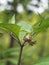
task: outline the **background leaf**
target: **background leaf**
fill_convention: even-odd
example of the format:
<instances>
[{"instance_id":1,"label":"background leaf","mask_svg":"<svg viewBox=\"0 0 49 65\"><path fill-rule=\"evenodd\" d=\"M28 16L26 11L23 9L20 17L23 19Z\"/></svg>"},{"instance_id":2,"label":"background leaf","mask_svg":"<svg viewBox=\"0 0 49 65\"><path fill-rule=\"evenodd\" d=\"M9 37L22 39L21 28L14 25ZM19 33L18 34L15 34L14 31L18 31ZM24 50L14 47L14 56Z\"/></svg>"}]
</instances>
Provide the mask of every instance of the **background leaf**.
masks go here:
<instances>
[{"instance_id":1,"label":"background leaf","mask_svg":"<svg viewBox=\"0 0 49 65\"><path fill-rule=\"evenodd\" d=\"M46 19L36 23L33 27L34 31L34 33L38 34L38 33L43 31L47 29L49 26L49 18Z\"/></svg>"},{"instance_id":2,"label":"background leaf","mask_svg":"<svg viewBox=\"0 0 49 65\"><path fill-rule=\"evenodd\" d=\"M17 65L17 63L16 59L8 58L7 61L8 61L16 65Z\"/></svg>"},{"instance_id":3,"label":"background leaf","mask_svg":"<svg viewBox=\"0 0 49 65\"><path fill-rule=\"evenodd\" d=\"M33 65L49 65L49 56L45 57L44 57L38 60L36 64Z\"/></svg>"}]
</instances>

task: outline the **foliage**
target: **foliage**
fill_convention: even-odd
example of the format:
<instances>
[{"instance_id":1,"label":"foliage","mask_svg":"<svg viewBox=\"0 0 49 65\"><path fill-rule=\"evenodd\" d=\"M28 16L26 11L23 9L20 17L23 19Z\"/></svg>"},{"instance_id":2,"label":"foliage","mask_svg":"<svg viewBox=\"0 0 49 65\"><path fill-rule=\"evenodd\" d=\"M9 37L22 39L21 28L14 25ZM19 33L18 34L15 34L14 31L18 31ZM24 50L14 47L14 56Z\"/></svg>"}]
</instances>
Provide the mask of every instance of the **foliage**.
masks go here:
<instances>
[{"instance_id":1,"label":"foliage","mask_svg":"<svg viewBox=\"0 0 49 65\"><path fill-rule=\"evenodd\" d=\"M10 31L10 32L13 32L15 34L16 37L18 36L21 35L20 39L22 40L21 37L23 37L24 38L25 35L26 35L26 33L30 33L33 32L33 31L38 34L39 32L42 32L44 30L49 27L48 21L49 22L49 19L44 20L43 22L39 22L37 23L33 26L33 29L32 29L32 26L25 22L20 22L20 23L17 23L17 25L14 24L4 24L4 23L0 23L0 26L1 28L4 28ZM48 62L48 60L44 60L44 61L43 60L39 64L41 65L42 62L45 65ZM12 60L12 59L6 59L15 64L15 60L14 59ZM9 49L9 54L11 54ZM44 63L44 61L47 61L47 62ZM23 32L26 32L26 33L23 33ZM22 33L24 36L22 36ZM35 65L38 65L38 64L35 64ZM40 23L40 25L38 25ZM28 28L29 27L29 29ZM34 30L32 31L32 30ZM15 30L16 30L16 31ZM21 32L21 33L20 33ZM44 58L45 59L45 58Z\"/></svg>"},{"instance_id":2,"label":"foliage","mask_svg":"<svg viewBox=\"0 0 49 65\"><path fill-rule=\"evenodd\" d=\"M34 64L32 65L49 65L49 56L45 57L44 57L40 59Z\"/></svg>"},{"instance_id":3,"label":"foliage","mask_svg":"<svg viewBox=\"0 0 49 65\"><path fill-rule=\"evenodd\" d=\"M8 24L0 23L0 27L7 29L15 34L16 38L18 36L20 29L21 28L17 25L13 24Z\"/></svg>"},{"instance_id":4,"label":"foliage","mask_svg":"<svg viewBox=\"0 0 49 65\"><path fill-rule=\"evenodd\" d=\"M20 22L16 24L19 26L21 26L21 31L20 29L19 37L20 41L22 41L27 33L29 33L33 32L32 29L32 27L29 23L25 22ZM29 27L29 28L28 29L28 27Z\"/></svg>"},{"instance_id":5,"label":"foliage","mask_svg":"<svg viewBox=\"0 0 49 65\"><path fill-rule=\"evenodd\" d=\"M23 6L26 7L27 3L29 3L30 2L30 0L25 0L23 1L23 0L19 0L19 2L16 2L16 0L13 0L12 6L15 7L13 8L14 10L11 9L11 11L9 11L7 10L7 12L5 11L5 13L4 12L0 12L0 21L1 23L0 23L0 28L5 30L11 34L11 36L13 36L14 39L16 40L16 43L19 43L20 44L20 57L19 57L19 60L17 61L17 59L15 59L15 56L17 58L19 53L18 52L19 51L19 46L18 45L16 45L16 48L14 47L14 48L9 48L5 50L2 50L0 49L1 51L0 51L0 65L5 65L7 61L11 62L13 64L17 65L18 62L18 65L20 65L22 63L24 65L26 64L27 65L28 60L30 61L32 60L32 61L34 61L34 58L32 59L32 57L31 57L31 60L29 59L30 58L30 55L33 55L33 58L34 56L36 57L36 59L38 59L38 57L35 56L35 55L33 55L34 53L37 54L37 48L36 47L37 45L36 46L33 46L34 43L34 41L32 40L32 37L35 35L36 38L36 34L39 34L40 32L43 32L44 30L47 30L47 28L49 28L49 17L46 18L43 17L39 22L37 22L33 26L28 23L27 23L27 21L21 21L17 23L16 18L17 15L20 15L16 12L16 7L18 3L21 3ZM40 60L35 63L34 64L32 63L33 65L49 65L49 56L47 57L39 59ZM26 56L29 57L27 61L26 59L24 61L26 61L26 63L24 63L23 61L21 62L21 55L22 55L23 48L26 48L26 52L25 53L23 52L24 53L24 56L26 58ZM30 48L26 46L26 44L28 44L29 42L30 46L33 46L33 47L30 47ZM14 20L15 21L14 23L16 23L16 24L12 24ZM36 48L36 52L34 51L34 48ZM11 5L11 3L8 2L8 4L10 4ZM26 56L25 56L25 53L27 52ZM40 14L37 14L40 15L40 17L42 16ZM29 65L32 64L29 62ZM17 39L18 39L18 42L17 42ZM39 50L39 47L38 47L38 50ZM23 60L23 57L22 57L22 60ZM26 18L27 19L28 16ZM25 45L26 47L24 47ZM14 14L14 17L13 14ZM6 22L6 23L3 23ZM43 40L42 43L43 43ZM6 17L8 17L6 18ZM29 17L29 18L31 18ZM11 18L13 18L11 19ZM6 20L6 19L8 19ZM32 34L34 34L32 35ZM25 15L25 14L24 15ZM1 16L2 15L2 16ZM21 15L20 16L21 16ZM4 17L5 16L5 17ZM12 16L13 16L13 17ZM23 17L23 16L22 16ZM25 16L24 16L25 17ZM14 18L15 17L15 18ZM20 17L21 18L21 17ZM24 18L25 19L25 18ZM0 33L1 34L1 33ZM29 35L28 34L29 34ZM27 35L28 35L28 36ZM27 36L27 37L26 36ZM27 40L26 39L27 39ZM29 39L29 40L28 39ZM31 43L31 44L30 43ZM32 49L33 49L33 50ZM28 55L27 55L28 54ZM11 57L10 57L11 56Z\"/></svg>"},{"instance_id":6,"label":"foliage","mask_svg":"<svg viewBox=\"0 0 49 65\"><path fill-rule=\"evenodd\" d=\"M43 20L39 22L37 22L33 27L35 35L36 34L37 34L42 31L47 30L45 29L49 27L49 18Z\"/></svg>"}]
</instances>

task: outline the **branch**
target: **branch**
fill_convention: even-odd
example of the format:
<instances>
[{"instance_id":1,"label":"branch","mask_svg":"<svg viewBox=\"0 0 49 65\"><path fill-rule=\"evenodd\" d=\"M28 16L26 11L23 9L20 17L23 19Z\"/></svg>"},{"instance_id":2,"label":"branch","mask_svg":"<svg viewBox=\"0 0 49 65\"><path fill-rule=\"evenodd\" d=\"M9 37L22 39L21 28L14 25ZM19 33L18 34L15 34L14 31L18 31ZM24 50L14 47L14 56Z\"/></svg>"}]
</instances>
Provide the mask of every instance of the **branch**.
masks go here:
<instances>
[{"instance_id":1,"label":"branch","mask_svg":"<svg viewBox=\"0 0 49 65\"><path fill-rule=\"evenodd\" d=\"M17 38L12 34L14 33L10 32L10 36L12 36L19 44L21 47L21 43L18 37Z\"/></svg>"}]
</instances>

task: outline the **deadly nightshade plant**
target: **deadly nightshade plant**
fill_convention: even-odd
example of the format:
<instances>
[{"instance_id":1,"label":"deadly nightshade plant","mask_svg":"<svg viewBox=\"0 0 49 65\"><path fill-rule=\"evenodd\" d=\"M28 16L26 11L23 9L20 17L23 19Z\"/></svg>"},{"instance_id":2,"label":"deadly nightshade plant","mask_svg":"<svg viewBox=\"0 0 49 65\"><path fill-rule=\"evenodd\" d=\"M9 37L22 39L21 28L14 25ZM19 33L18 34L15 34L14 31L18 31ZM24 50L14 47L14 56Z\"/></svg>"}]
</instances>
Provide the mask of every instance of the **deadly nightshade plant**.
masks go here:
<instances>
[{"instance_id":1,"label":"deadly nightshade plant","mask_svg":"<svg viewBox=\"0 0 49 65\"><path fill-rule=\"evenodd\" d=\"M19 54L18 64L17 65L20 65L21 64L21 57L22 57L23 48L24 48L24 46L29 43L29 45L33 46L35 44L36 41L32 40L32 38L31 38L31 33L33 33L33 36L35 35L36 36L36 34L38 34L40 32L44 31L45 29L49 27L49 18L46 19L43 21L42 22L41 21L36 23L33 27L33 29L31 25L25 22L20 22L18 24L5 24L5 23L0 23L0 27L7 30L8 32L11 32L10 34L19 44L20 45L20 54ZM45 60L40 62L40 65L42 65L43 62L43 65ZM10 61L10 62L13 61L12 63L15 61L11 59L12 60L8 59L8 61ZM39 25L39 23L41 24ZM16 63L13 63L16 64ZM30 27L28 28L28 27ZM32 31L32 30L34 30ZM34 31L34 33L33 32ZM22 40L24 40L22 41ZM27 43L27 42L29 42ZM35 64L35 65L37 65ZM22 37L22 38L21 38ZM48 58L47 58L48 59ZM47 61L47 60L46 60ZM47 62L46 62L47 63ZM38 64L38 63L37 64Z\"/></svg>"},{"instance_id":2,"label":"deadly nightshade plant","mask_svg":"<svg viewBox=\"0 0 49 65\"><path fill-rule=\"evenodd\" d=\"M49 27L49 18L47 18L45 19L40 21L36 23L33 27L29 24L25 22L20 22L16 24L9 24L5 23L7 24L3 23L0 23L0 28L2 28L8 30L9 33L10 31L10 35L19 43L20 47L20 53L18 61L18 65L22 64L21 63L21 58L24 46L29 43L30 44L29 45L33 46L31 45L35 44L36 41L32 40L31 36L30 36L32 32L33 36L35 35L35 37L37 33L38 35L38 33L43 31ZM39 63L44 62L45 61L43 61L42 61ZM27 41L28 43L26 43ZM9 59L8 61L10 61ZM42 22L41 23L41 21L42 21ZM28 27L29 27L29 28L28 29ZM22 40L23 40L23 41L22 42ZM14 62L14 64L15 64L15 63ZM45 63L43 63L43 64L44 64ZM42 64L41 63L41 65L42 65Z\"/></svg>"},{"instance_id":3,"label":"deadly nightshade plant","mask_svg":"<svg viewBox=\"0 0 49 65\"><path fill-rule=\"evenodd\" d=\"M20 22L22 23L14 24L8 24L0 23L0 27L5 29L8 30L9 30L10 34L18 43L20 46L20 53L18 61L18 65L22 64L21 63L21 59L22 53L24 47L27 43L28 42L32 47L35 42L35 41L31 40L33 39L31 38L29 32L30 34L32 30L32 26L31 25L24 22ZM23 38L23 39L20 38L20 34ZM23 36L22 35L23 32L25 32ZM20 41L23 40L23 42ZM29 30L28 28L29 25ZM23 27L22 25L23 23ZM11 31L12 32L10 32L10 31Z\"/></svg>"},{"instance_id":4,"label":"deadly nightshade plant","mask_svg":"<svg viewBox=\"0 0 49 65\"><path fill-rule=\"evenodd\" d=\"M10 32L10 34L12 37L13 38L19 43L20 47L20 53L18 61L18 65L22 64L21 63L21 58L24 46L29 43L30 44L29 45L33 46L34 43L35 45L35 41L31 39L33 38L30 37L31 31L33 33L34 30L35 35L36 34L37 34L42 31L49 27L49 18L45 19L45 20L41 22L37 22L33 27L32 29L32 26L24 22L21 22L17 24L8 24L0 23L0 27L5 29L9 31L7 32ZM14 9L15 14L14 12L15 16L15 23L16 21L16 11ZM35 64L36 65L40 65L38 64L42 65L42 63L37 64L39 63ZM23 42L20 41L23 40ZM40 61L43 62L45 61ZM45 65L44 62L43 64ZM33 31L31 30L33 29ZM22 36L22 38L20 37ZM27 41L28 43L26 43ZM24 35L22 35L22 34L23 34ZM10 60L9 59L9 61L10 61ZM47 62L46 61L46 63L47 63Z\"/></svg>"}]
</instances>

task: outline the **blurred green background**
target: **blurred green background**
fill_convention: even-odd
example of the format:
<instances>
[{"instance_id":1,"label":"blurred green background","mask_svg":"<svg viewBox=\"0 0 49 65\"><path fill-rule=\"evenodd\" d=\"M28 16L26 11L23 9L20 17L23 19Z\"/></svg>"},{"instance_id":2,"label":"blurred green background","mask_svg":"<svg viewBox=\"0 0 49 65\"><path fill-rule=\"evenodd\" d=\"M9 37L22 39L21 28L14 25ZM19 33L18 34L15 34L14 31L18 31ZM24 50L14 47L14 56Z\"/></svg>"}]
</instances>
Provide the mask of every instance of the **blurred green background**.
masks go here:
<instances>
[{"instance_id":1,"label":"blurred green background","mask_svg":"<svg viewBox=\"0 0 49 65\"><path fill-rule=\"evenodd\" d=\"M17 22L15 23L15 20L14 16L15 17L14 13L14 9L11 7L11 10L10 7L9 8L7 7L4 8L3 7L6 1L3 3L4 2L1 3L0 4L1 4L0 7L0 23L13 23L14 25L14 22L15 24L17 23L23 21L24 22L26 22L33 26L36 22L43 20L47 18L49 18L49 0L47 4L48 6L48 7L44 9L43 7L44 11L40 13L39 11L41 10L37 11L37 13L33 11L35 10L33 10L27 9L27 4L31 2L31 0L29 1L30 0L26 0L22 1L24 0L19 0L19 1L15 3L14 1L14 0L10 2L10 0L6 2L9 2L5 5L9 6L10 5L11 6L13 6L13 7L16 6L17 7L16 14L16 21ZM23 50L22 58L21 65L33 65L33 63L34 63L40 58L44 56L45 56L49 55L49 28L45 30L44 31L39 33L39 34L32 38L35 40L36 40L36 44L33 46L26 45ZM19 44L14 40L13 44L14 42L13 48L15 49L10 48L12 49L8 48L10 47L11 39L11 37L8 32L4 29L1 29L0 27L0 60L2 63L2 65L4 65L5 62L5 65L6 65L6 61L7 63L6 59L10 56L8 55L13 56L14 60L15 59L17 60L15 61L12 61L16 63L16 61L18 62L18 58L20 49ZM33 6L37 9L41 6L38 6L42 0L34 0L39 2L36 4L31 5ZM21 7L19 8L18 6L18 4L21 6ZM2 7L3 9L1 9L1 5ZM23 8L21 11L21 8L22 7ZM19 11L19 10L20 8L20 12ZM17 4L15 5L13 4ZM21 4L23 5L20 5ZM1 2L1 0L0 1Z\"/></svg>"}]
</instances>

